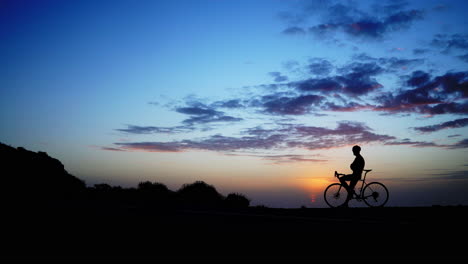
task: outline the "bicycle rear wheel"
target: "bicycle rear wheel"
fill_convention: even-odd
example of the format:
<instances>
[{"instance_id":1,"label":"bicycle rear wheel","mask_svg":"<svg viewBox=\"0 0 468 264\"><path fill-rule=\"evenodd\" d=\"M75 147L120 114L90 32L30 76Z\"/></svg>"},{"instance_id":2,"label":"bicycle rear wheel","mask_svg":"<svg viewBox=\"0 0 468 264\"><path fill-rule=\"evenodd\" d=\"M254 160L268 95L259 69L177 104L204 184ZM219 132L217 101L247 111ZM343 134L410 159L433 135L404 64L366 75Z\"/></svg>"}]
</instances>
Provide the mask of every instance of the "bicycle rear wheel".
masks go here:
<instances>
[{"instance_id":1,"label":"bicycle rear wheel","mask_svg":"<svg viewBox=\"0 0 468 264\"><path fill-rule=\"evenodd\" d=\"M348 194L346 189L339 183L335 183L330 185L325 189L324 196L325 202L331 207L337 207L345 203Z\"/></svg>"},{"instance_id":2,"label":"bicycle rear wheel","mask_svg":"<svg viewBox=\"0 0 468 264\"><path fill-rule=\"evenodd\" d=\"M389 197L389 193L386 187L382 184L378 182L371 182L364 187L363 194L363 199L366 204L371 207L383 207L387 202Z\"/></svg>"}]
</instances>

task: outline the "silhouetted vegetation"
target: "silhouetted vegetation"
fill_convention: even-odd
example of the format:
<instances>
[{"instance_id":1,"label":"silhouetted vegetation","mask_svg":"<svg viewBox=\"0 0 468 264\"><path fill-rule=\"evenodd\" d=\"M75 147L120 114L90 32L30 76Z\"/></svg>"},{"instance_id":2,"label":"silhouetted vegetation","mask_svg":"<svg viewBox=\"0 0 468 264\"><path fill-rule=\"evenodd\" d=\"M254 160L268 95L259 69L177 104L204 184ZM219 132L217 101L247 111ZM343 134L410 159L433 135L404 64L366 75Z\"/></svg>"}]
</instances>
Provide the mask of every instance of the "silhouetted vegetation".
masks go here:
<instances>
[{"instance_id":1,"label":"silhouetted vegetation","mask_svg":"<svg viewBox=\"0 0 468 264\"><path fill-rule=\"evenodd\" d=\"M50 157L44 152L33 152L20 147L16 149L7 145L0 143L0 159L2 163L1 196L3 201L9 201L12 203L30 204L42 202L53 199L67 200L82 196L86 188L85 183L81 180L68 173L64 168L63 164L58 160Z\"/></svg>"},{"instance_id":2,"label":"silhouetted vegetation","mask_svg":"<svg viewBox=\"0 0 468 264\"><path fill-rule=\"evenodd\" d=\"M16 149L0 143L0 157L4 166L2 174L2 199L12 206L20 202L24 205L41 203L51 201L55 202L70 201L86 204L112 206L132 206L165 208L169 207L184 208L245 208L249 206L250 202L248 198L241 194L233 193L225 197L217 191L215 187L202 181L196 181L190 184L185 184L175 192L169 189L163 183L146 181L138 183L137 188L124 188L120 186L112 186L106 183L97 184L88 188L83 181L68 173L60 161L50 157L44 152L32 152L20 147Z\"/></svg>"},{"instance_id":3,"label":"silhouetted vegetation","mask_svg":"<svg viewBox=\"0 0 468 264\"><path fill-rule=\"evenodd\" d=\"M245 195L237 193L229 193L225 200L225 205L230 208L245 208L249 207L250 203L250 201Z\"/></svg>"},{"instance_id":4,"label":"silhouetted vegetation","mask_svg":"<svg viewBox=\"0 0 468 264\"><path fill-rule=\"evenodd\" d=\"M181 201L184 206L195 207L217 207L221 206L224 198L221 194L220 195L217 191L213 186L209 185L202 181L197 181L191 184L184 184L177 192L178 195Z\"/></svg>"}]
</instances>

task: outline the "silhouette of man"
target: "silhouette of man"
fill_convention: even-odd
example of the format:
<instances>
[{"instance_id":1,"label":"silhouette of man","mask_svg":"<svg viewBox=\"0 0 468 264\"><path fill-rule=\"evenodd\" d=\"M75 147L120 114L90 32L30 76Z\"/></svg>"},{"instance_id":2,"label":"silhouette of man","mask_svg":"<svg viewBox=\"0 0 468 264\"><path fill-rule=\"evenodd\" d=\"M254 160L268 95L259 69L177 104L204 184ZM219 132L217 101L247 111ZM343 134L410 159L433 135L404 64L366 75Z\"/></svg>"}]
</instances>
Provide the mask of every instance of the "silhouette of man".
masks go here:
<instances>
[{"instance_id":1,"label":"silhouette of man","mask_svg":"<svg viewBox=\"0 0 468 264\"><path fill-rule=\"evenodd\" d=\"M352 148L352 150L354 155L356 156L353 162L350 166L350 167L353 172L352 174L346 175L343 176L338 179L341 183L346 189L348 193L347 198L345 202L342 206L344 207L348 207L349 200L351 200L354 189L355 186L360 179L361 179L362 173L364 169L365 163L364 159L360 154L361 148L357 145ZM349 186L346 181L350 181Z\"/></svg>"}]
</instances>

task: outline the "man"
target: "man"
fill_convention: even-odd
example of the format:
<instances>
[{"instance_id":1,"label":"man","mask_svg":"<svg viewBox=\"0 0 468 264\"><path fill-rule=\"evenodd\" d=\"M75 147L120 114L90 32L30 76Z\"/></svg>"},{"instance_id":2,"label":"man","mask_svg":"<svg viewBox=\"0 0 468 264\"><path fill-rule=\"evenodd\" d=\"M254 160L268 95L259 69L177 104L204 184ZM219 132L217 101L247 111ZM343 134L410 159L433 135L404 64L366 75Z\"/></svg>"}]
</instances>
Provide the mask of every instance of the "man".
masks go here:
<instances>
[{"instance_id":1,"label":"man","mask_svg":"<svg viewBox=\"0 0 468 264\"><path fill-rule=\"evenodd\" d=\"M356 156L353 162L350 166L350 167L353 172L353 174L345 175L339 178L339 180L341 183L346 189L348 193L347 198L345 202L342 206L344 207L348 207L349 200L351 200L353 192L354 192L354 188L358 181L361 179L362 173L364 169L365 163L364 159L360 154L361 148L357 145L352 148L352 150L354 155ZM350 181L349 185L345 182Z\"/></svg>"}]
</instances>

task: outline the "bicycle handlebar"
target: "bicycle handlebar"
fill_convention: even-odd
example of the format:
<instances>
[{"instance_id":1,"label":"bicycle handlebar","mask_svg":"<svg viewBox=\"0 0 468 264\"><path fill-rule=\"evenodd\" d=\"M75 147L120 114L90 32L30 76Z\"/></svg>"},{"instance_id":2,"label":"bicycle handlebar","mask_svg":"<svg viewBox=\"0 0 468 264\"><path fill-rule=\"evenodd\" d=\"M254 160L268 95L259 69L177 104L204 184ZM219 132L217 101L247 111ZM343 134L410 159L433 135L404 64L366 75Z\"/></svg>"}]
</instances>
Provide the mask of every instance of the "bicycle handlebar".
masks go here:
<instances>
[{"instance_id":1,"label":"bicycle handlebar","mask_svg":"<svg viewBox=\"0 0 468 264\"><path fill-rule=\"evenodd\" d=\"M346 174L337 173L339 172L335 171L335 177L342 176Z\"/></svg>"}]
</instances>

